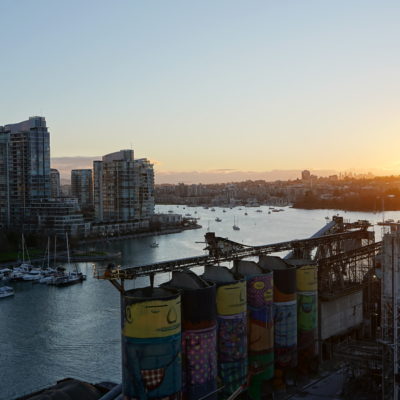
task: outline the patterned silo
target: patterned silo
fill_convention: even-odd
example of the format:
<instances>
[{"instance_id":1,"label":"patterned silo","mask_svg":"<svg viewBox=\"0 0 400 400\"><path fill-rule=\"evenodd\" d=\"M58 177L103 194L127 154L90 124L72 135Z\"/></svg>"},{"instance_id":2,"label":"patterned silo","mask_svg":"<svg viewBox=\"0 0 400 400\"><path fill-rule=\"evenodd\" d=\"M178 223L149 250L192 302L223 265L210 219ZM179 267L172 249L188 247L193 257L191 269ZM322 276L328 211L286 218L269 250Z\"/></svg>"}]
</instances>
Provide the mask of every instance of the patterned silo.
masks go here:
<instances>
[{"instance_id":1,"label":"patterned silo","mask_svg":"<svg viewBox=\"0 0 400 400\"><path fill-rule=\"evenodd\" d=\"M205 281L191 271L184 272L173 272L171 280L161 286L181 290L182 304L182 352L183 374L183 393L185 398L189 400L196 400L208 395L208 399L212 400L217 398L217 394L209 395L217 390L217 332L216 309L216 288L215 284Z\"/></svg>"},{"instance_id":2,"label":"patterned silo","mask_svg":"<svg viewBox=\"0 0 400 400\"><path fill-rule=\"evenodd\" d=\"M272 272L263 271L256 262L241 260L235 261L233 269L235 273L245 277L247 285L248 336L248 364L250 380L250 385L248 390L249 396L253 399L260 399L265 392L269 389L267 382L273 378L274 374L274 353L273 346L274 342L273 319L273 276Z\"/></svg>"},{"instance_id":3,"label":"patterned silo","mask_svg":"<svg viewBox=\"0 0 400 400\"><path fill-rule=\"evenodd\" d=\"M318 338L318 293L317 270L317 266L313 264L311 260L293 260L291 259L287 262L297 267L297 286L298 320L298 345L299 367L303 372L314 372L317 366L318 346L317 340Z\"/></svg>"},{"instance_id":4,"label":"patterned silo","mask_svg":"<svg viewBox=\"0 0 400 400\"><path fill-rule=\"evenodd\" d=\"M274 309L274 350L275 356L276 376L282 376L284 371L297 366L297 305L296 282L296 268L288 264L279 257L265 256L260 256L259 264L262 269L273 270L274 289L273 293Z\"/></svg>"},{"instance_id":5,"label":"patterned silo","mask_svg":"<svg viewBox=\"0 0 400 400\"><path fill-rule=\"evenodd\" d=\"M181 343L181 297L179 292L175 290L148 287L143 289L136 289L125 292L121 297L122 351L123 395L127 399L162 399L171 400L180 398L182 382Z\"/></svg>"},{"instance_id":6,"label":"patterned silo","mask_svg":"<svg viewBox=\"0 0 400 400\"><path fill-rule=\"evenodd\" d=\"M247 324L246 301L246 284L245 280L237 280L232 272L227 267L213 266L206 266L203 278L208 281L216 283L217 287L216 300L218 328L218 339L217 343L218 353L218 375L224 388L221 393L221 398L227 398L237 389L242 385L246 384L247 378Z\"/></svg>"}]
</instances>

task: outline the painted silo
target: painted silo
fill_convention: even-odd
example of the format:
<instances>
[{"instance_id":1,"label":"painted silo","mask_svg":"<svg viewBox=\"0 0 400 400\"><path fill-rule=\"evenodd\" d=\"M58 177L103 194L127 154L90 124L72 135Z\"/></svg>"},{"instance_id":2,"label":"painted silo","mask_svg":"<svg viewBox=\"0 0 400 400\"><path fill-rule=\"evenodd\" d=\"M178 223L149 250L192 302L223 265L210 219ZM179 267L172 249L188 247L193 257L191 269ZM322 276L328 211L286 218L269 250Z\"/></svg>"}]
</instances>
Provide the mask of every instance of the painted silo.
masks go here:
<instances>
[{"instance_id":1,"label":"painted silo","mask_svg":"<svg viewBox=\"0 0 400 400\"><path fill-rule=\"evenodd\" d=\"M122 351L123 395L125 399L175 399L180 397L182 382L181 343L181 297L179 291L161 288L148 287L126 291L121 297Z\"/></svg>"},{"instance_id":2,"label":"painted silo","mask_svg":"<svg viewBox=\"0 0 400 400\"><path fill-rule=\"evenodd\" d=\"M217 342L218 352L218 375L224 388L221 393L222 398L226 398L247 381L247 324L246 301L246 284L245 280L237 280L232 272L227 267L213 266L206 266L203 277L205 280L213 282L217 284L216 298L218 329L218 338Z\"/></svg>"},{"instance_id":3,"label":"painted silo","mask_svg":"<svg viewBox=\"0 0 400 400\"><path fill-rule=\"evenodd\" d=\"M191 400L197 400L217 390L217 332L216 309L216 285L206 281L190 271L183 272L173 272L171 280L161 286L175 288L181 290L182 304L182 352L183 374L183 388L184 398ZM217 398L216 394L206 397L212 400Z\"/></svg>"},{"instance_id":4,"label":"painted silo","mask_svg":"<svg viewBox=\"0 0 400 400\"><path fill-rule=\"evenodd\" d=\"M272 272L263 271L255 262L249 261L241 260L235 262L233 270L240 275L245 277L247 286L248 335L248 364L250 379L250 383L248 391L249 395L252 399L260 399L266 388L266 382L274 377L274 354L273 345L274 341L273 320L273 277Z\"/></svg>"},{"instance_id":5,"label":"painted silo","mask_svg":"<svg viewBox=\"0 0 400 400\"><path fill-rule=\"evenodd\" d=\"M309 260L288 260L291 264L297 266L297 284L298 330L298 343L299 365L300 369L306 372L315 367L317 362L318 348L317 340L318 338L318 292L317 269L316 265L311 265Z\"/></svg>"},{"instance_id":6,"label":"painted silo","mask_svg":"<svg viewBox=\"0 0 400 400\"><path fill-rule=\"evenodd\" d=\"M265 256L260 256L259 264L262 269L273 270L274 292L273 290L274 312L274 342L275 364L278 374L284 376L279 371L297 367L297 305L296 282L296 268L288 264L279 257Z\"/></svg>"}]
</instances>

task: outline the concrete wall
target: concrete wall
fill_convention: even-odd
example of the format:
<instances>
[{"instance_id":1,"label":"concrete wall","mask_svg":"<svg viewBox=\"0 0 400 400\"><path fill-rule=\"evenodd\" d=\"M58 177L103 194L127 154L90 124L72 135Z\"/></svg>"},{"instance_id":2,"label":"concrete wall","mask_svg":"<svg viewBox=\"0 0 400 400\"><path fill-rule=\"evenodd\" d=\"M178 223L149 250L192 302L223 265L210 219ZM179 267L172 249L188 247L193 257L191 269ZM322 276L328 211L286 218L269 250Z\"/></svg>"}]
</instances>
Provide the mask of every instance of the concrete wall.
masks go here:
<instances>
[{"instance_id":1,"label":"concrete wall","mask_svg":"<svg viewBox=\"0 0 400 400\"><path fill-rule=\"evenodd\" d=\"M362 306L363 298L361 290L327 301L321 301L320 305L321 309L321 339L325 340L330 337L343 333L348 330L361 324L363 319L363 304Z\"/></svg>"}]
</instances>

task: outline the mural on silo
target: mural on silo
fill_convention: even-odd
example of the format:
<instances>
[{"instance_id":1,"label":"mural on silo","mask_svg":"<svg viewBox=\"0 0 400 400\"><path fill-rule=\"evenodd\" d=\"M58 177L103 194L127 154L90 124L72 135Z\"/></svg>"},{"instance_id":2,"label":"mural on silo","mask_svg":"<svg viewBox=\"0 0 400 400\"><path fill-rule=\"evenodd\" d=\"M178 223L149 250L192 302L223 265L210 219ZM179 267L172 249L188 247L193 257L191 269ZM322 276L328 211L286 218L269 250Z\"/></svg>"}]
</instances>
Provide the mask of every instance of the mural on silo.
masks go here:
<instances>
[{"instance_id":1,"label":"mural on silo","mask_svg":"<svg viewBox=\"0 0 400 400\"><path fill-rule=\"evenodd\" d=\"M284 260L279 257L267 256L260 256L259 263L262 269L273 270L274 289L273 293L274 305L274 341L275 363L276 369L275 374L279 381L284 375L282 370L297 367L297 303L296 280L296 268L290 265Z\"/></svg>"},{"instance_id":2,"label":"mural on silo","mask_svg":"<svg viewBox=\"0 0 400 400\"><path fill-rule=\"evenodd\" d=\"M295 301L290 302L274 303L274 317L275 355L276 359L275 360L277 367L282 368L295 367L297 364L297 302Z\"/></svg>"},{"instance_id":3,"label":"mural on silo","mask_svg":"<svg viewBox=\"0 0 400 400\"><path fill-rule=\"evenodd\" d=\"M239 260L234 263L234 271L245 277L247 285L248 335L248 348L249 352L248 359L248 363L250 382L248 393L252 399L259 399L264 391L265 387L265 382L271 379L274 373L274 361L273 344L274 340L273 327L273 279L272 272L267 273L260 268L257 264L251 261Z\"/></svg>"},{"instance_id":4,"label":"mural on silo","mask_svg":"<svg viewBox=\"0 0 400 400\"><path fill-rule=\"evenodd\" d=\"M203 279L217 283L217 292L216 296L218 327L218 371L219 377L224 388L221 393L221 398L226 398L242 385L246 383L247 377L247 325L246 302L246 283L244 280L238 281L230 270L224 267L210 266L206 266Z\"/></svg>"},{"instance_id":5,"label":"mural on silo","mask_svg":"<svg viewBox=\"0 0 400 400\"><path fill-rule=\"evenodd\" d=\"M163 284L163 287L172 287L181 290L182 302L182 349L183 371L183 392L185 399L192 400L196 400L208 395L207 400L212 400L217 398L217 394L209 395L217 389L217 332L216 309L216 286L212 283L206 282L191 271L179 272L173 272L171 281Z\"/></svg>"},{"instance_id":6,"label":"mural on silo","mask_svg":"<svg viewBox=\"0 0 400 400\"><path fill-rule=\"evenodd\" d=\"M122 295L122 349L123 395L125 400L165 399L169 400L181 398L181 377L182 373L181 350L181 298L179 292L165 289L150 288L131 290Z\"/></svg>"},{"instance_id":7,"label":"mural on silo","mask_svg":"<svg viewBox=\"0 0 400 400\"><path fill-rule=\"evenodd\" d=\"M310 260L293 260L292 263L298 266L297 271L297 290L298 312L298 339L299 367L303 372L307 372L311 370L316 370L317 366L318 344L317 345L318 303L318 291L317 268L315 265L309 265Z\"/></svg>"}]
</instances>

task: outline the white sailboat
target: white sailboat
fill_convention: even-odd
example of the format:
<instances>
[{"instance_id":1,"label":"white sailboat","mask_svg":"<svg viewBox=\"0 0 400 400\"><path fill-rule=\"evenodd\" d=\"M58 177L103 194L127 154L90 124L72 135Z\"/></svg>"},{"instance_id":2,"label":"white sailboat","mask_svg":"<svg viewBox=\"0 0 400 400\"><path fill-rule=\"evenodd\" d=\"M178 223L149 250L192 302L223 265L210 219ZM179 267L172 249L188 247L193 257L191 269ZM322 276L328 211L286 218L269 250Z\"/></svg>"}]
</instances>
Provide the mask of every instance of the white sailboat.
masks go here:
<instances>
[{"instance_id":1,"label":"white sailboat","mask_svg":"<svg viewBox=\"0 0 400 400\"><path fill-rule=\"evenodd\" d=\"M62 275L55 277L52 281L47 283L49 284L57 286L67 286L75 284L81 282L86 279L86 275L84 275L80 272L78 271L77 267L75 267L75 271L64 273ZM68 267L69 265L70 267L70 256L69 247L68 234L66 233L67 256Z\"/></svg>"},{"instance_id":2,"label":"white sailboat","mask_svg":"<svg viewBox=\"0 0 400 400\"><path fill-rule=\"evenodd\" d=\"M4 287L0 287L0 298L4 298L6 297L13 296L15 293L13 288L8 286L2 286Z\"/></svg>"},{"instance_id":3,"label":"white sailboat","mask_svg":"<svg viewBox=\"0 0 400 400\"><path fill-rule=\"evenodd\" d=\"M236 226L236 220L234 216L234 224L232 228L234 229L232 230L240 230L240 228L237 224Z\"/></svg>"}]
</instances>

